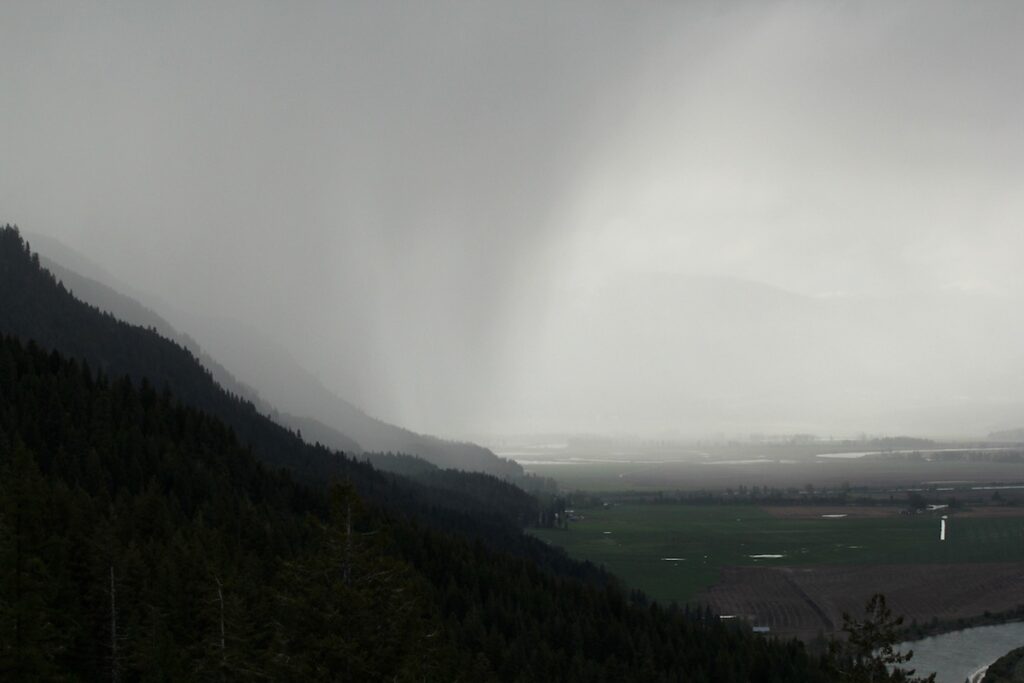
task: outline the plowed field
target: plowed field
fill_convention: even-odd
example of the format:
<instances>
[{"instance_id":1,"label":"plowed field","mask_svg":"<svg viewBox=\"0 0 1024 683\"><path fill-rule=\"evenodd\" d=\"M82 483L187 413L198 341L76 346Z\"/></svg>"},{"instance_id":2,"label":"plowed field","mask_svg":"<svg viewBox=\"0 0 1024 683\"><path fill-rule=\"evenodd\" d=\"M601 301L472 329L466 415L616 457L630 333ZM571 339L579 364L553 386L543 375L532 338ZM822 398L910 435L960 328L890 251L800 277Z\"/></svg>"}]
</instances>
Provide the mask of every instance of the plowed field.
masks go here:
<instances>
[{"instance_id":1,"label":"plowed field","mask_svg":"<svg viewBox=\"0 0 1024 683\"><path fill-rule=\"evenodd\" d=\"M841 566L829 565L766 567L724 567L719 582L698 595L697 599L721 614L730 614L750 619L754 624L770 627L773 633L810 638L821 632L827 634L842 626L842 612L860 615L866 601L875 591L884 593L895 613L904 614L908 623L915 619L924 623L935 617L941 620L979 615L987 611L997 612L1024 603L1024 563L1009 563L850 565Z\"/></svg>"}]
</instances>

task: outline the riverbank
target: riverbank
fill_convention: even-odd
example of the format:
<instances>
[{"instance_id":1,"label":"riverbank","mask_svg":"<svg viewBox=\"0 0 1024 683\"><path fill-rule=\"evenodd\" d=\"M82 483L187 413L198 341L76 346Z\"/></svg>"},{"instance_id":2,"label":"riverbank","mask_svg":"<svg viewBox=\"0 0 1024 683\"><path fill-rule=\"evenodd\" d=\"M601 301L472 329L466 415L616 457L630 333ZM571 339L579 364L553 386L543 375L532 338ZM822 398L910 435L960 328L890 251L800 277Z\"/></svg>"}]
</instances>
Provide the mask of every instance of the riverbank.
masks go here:
<instances>
[{"instance_id":1,"label":"riverbank","mask_svg":"<svg viewBox=\"0 0 1024 683\"><path fill-rule=\"evenodd\" d=\"M930 622L922 623L914 622L904 628L900 636L902 640L912 641L976 627L998 625L1024 621L1024 604L1016 607L998 612L986 612L977 616L945 620L934 619Z\"/></svg>"},{"instance_id":2,"label":"riverbank","mask_svg":"<svg viewBox=\"0 0 1024 683\"><path fill-rule=\"evenodd\" d=\"M1024 683L1024 647L1019 647L1004 655L990 665L982 678L978 679L977 683ZM976 683L972 678L971 683Z\"/></svg>"},{"instance_id":3,"label":"riverbank","mask_svg":"<svg viewBox=\"0 0 1024 683\"><path fill-rule=\"evenodd\" d=\"M908 664L920 674L926 674L934 671L937 675L937 683L962 683L966 680L977 683L983 680L987 669L1010 651L1024 646L1024 622L1019 622L982 626L955 631L914 641L900 643L897 648L903 651L913 650L914 656Z\"/></svg>"}]
</instances>

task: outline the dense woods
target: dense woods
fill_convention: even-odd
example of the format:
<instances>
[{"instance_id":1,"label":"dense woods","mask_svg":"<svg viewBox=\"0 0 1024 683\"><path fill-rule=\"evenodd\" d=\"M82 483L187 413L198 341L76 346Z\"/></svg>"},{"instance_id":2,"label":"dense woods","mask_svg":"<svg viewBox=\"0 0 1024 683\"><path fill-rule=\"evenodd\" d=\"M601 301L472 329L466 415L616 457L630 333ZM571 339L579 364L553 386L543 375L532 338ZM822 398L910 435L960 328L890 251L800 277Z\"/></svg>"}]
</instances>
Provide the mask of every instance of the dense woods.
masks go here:
<instances>
[{"instance_id":1,"label":"dense woods","mask_svg":"<svg viewBox=\"0 0 1024 683\"><path fill-rule=\"evenodd\" d=\"M351 675L372 678L457 665L454 650L431 607L426 584L404 563L377 549L390 543L382 523L360 505L350 486L334 486L330 499L260 465L222 422L180 404L144 382L137 390L127 378L110 382L78 364L7 339L0 350L0 449L4 454L0 531L3 574L3 672L13 681L61 677L180 680L230 674L230 678ZM436 632L437 647L423 647L417 636ZM353 655L372 651L373 662Z\"/></svg>"},{"instance_id":2,"label":"dense woods","mask_svg":"<svg viewBox=\"0 0 1024 683\"><path fill-rule=\"evenodd\" d=\"M3 459L0 549L2 556L2 672L15 679L119 676L125 680L204 678L216 674L233 678L316 678L474 680L654 680L687 674L686 680L815 680L808 660L798 644L777 645L737 629L726 629L707 616L639 605L611 583L601 586L562 576L487 548L484 543L435 532L366 504L343 482L325 490L298 485L286 473L268 471L222 422L186 406L143 381L138 388L126 378L110 381L77 362L6 337L0 345L0 449Z\"/></svg>"},{"instance_id":3,"label":"dense woods","mask_svg":"<svg viewBox=\"0 0 1024 683\"><path fill-rule=\"evenodd\" d=\"M0 677L9 680L261 680L742 681L831 681L829 661L809 656L801 644L763 638L700 609L652 604L594 566L578 563L522 533L521 526L544 517L545 506L516 487L493 477L420 466L399 456L408 478L309 444L218 388L188 352L150 331L125 325L78 302L40 267L14 229L0 232L0 600Z\"/></svg>"}]
</instances>

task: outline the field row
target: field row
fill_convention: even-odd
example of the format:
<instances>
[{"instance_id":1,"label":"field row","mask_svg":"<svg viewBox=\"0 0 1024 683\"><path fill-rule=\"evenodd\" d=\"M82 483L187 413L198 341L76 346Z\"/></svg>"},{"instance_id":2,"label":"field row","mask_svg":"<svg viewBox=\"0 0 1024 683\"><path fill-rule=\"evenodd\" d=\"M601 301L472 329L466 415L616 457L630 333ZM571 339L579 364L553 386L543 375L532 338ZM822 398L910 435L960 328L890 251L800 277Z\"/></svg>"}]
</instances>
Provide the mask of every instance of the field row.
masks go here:
<instances>
[{"instance_id":1,"label":"field row","mask_svg":"<svg viewBox=\"0 0 1024 683\"><path fill-rule=\"evenodd\" d=\"M894 565L787 567L725 567L719 581L698 595L698 600L719 613L737 615L751 620L754 624L770 627L773 633L811 639L819 633L829 634L842 627L842 613L861 614L866 601L875 591L884 593L895 613L904 615L908 624L912 621L926 622L935 617L941 620L975 616L987 611L996 612L1024 603L1024 562L935 565L920 564Z\"/></svg>"}]
</instances>

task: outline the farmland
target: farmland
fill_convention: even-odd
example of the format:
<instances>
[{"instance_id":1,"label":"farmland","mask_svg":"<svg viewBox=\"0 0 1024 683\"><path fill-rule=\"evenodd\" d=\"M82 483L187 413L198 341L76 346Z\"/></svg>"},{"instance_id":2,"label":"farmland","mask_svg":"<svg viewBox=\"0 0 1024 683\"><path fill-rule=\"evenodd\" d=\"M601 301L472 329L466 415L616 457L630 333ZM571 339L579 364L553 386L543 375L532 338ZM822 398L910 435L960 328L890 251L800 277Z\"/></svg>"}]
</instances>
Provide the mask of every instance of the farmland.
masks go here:
<instances>
[{"instance_id":1,"label":"farmland","mask_svg":"<svg viewBox=\"0 0 1024 683\"><path fill-rule=\"evenodd\" d=\"M771 443L735 442L712 444L617 442L607 443L567 439L565 443L497 448L496 453L516 459L529 473L554 478L564 490L646 492L705 489L720 490L741 485L784 489L812 485L817 488L866 487L876 489L938 486L969 489L973 487L1024 482L1024 444L935 442L907 439L852 441L823 441Z\"/></svg>"},{"instance_id":2,"label":"farmland","mask_svg":"<svg viewBox=\"0 0 1024 683\"><path fill-rule=\"evenodd\" d=\"M894 611L904 616L908 625L915 621L925 625L934 618L949 623L959 619L1000 612L1024 603L1024 562L997 563L801 565L776 567L724 567L720 581L696 596L698 601L709 606L717 613L743 616L778 633L807 638L841 629L843 612L858 614L870 595L876 592L884 593Z\"/></svg>"},{"instance_id":3,"label":"farmland","mask_svg":"<svg viewBox=\"0 0 1024 683\"><path fill-rule=\"evenodd\" d=\"M721 490L741 484L780 488L801 487L810 484L818 488L838 487L847 484L854 487L889 488L926 486L932 483L961 487L1024 482L1024 462L935 460L909 460L905 458L868 458L852 459L811 457L799 460L785 451L765 454L761 451L752 451L736 459L668 459L662 460L625 457L620 460L597 460L567 459L543 461L520 461L529 473L555 478L565 490L604 491L653 491L706 489Z\"/></svg>"},{"instance_id":4,"label":"farmland","mask_svg":"<svg viewBox=\"0 0 1024 683\"><path fill-rule=\"evenodd\" d=\"M899 515L897 508L805 508L763 508L752 505L623 504L575 511L581 519L571 522L568 530L546 530L535 532L546 541L564 547L572 556L603 564L627 583L661 601L702 601L722 613L737 613L774 626L774 630L803 635L835 629L843 609L854 609L873 591L887 592L898 607L913 618L956 618L1024 602L1024 516L967 514L951 516L947 541L938 541L939 520L935 514Z\"/></svg>"}]
</instances>

